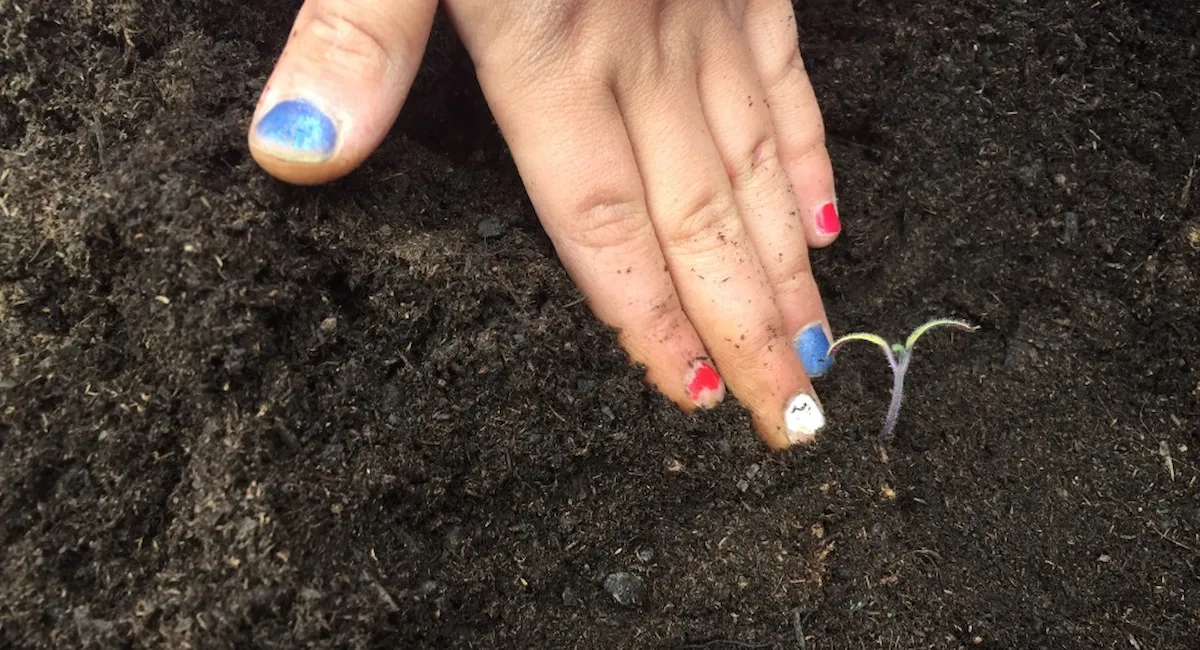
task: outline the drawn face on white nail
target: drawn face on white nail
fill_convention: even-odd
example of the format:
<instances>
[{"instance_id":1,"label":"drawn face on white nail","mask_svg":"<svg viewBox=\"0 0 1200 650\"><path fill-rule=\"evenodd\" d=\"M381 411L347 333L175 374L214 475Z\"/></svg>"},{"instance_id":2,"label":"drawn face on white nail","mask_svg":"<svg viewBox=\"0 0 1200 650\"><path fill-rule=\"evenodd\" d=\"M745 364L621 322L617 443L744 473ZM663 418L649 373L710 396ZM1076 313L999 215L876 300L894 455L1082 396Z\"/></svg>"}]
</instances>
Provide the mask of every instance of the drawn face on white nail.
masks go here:
<instances>
[{"instance_id":1,"label":"drawn face on white nail","mask_svg":"<svg viewBox=\"0 0 1200 650\"><path fill-rule=\"evenodd\" d=\"M825 425L825 418L814 398L806 394L800 394L793 398L785 410L785 421L789 434L808 435L814 434Z\"/></svg>"}]
</instances>

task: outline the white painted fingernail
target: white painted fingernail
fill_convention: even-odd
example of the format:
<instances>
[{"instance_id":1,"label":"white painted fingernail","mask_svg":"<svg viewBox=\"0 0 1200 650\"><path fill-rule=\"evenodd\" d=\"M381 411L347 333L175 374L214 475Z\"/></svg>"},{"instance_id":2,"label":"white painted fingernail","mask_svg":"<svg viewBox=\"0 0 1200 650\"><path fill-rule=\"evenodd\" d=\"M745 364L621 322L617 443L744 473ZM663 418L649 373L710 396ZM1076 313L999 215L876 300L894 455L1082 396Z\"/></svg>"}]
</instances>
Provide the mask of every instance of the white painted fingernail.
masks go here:
<instances>
[{"instance_id":1,"label":"white painted fingernail","mask_svg":"<svg viewBox=\"0 0 1200 650\"><path fill-rule=\"evenodd\" d=\"M812 396L806 393L798 393L788 404L785 409L785 423L787 428L789 440L793 443L811 442L819 430L825 426L826 422L825 417L820 406Z\"/></svg>"}]
</instances>

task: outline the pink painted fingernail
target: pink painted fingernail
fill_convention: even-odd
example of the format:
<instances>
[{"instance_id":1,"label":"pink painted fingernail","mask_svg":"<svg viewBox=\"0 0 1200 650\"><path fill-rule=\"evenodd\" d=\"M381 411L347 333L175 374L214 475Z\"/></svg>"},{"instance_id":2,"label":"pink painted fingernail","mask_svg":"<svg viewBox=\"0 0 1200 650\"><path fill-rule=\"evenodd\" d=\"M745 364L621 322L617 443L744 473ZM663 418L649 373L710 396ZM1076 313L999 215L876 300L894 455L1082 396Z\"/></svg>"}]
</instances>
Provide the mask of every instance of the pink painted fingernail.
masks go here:
<instances>
[{"instance_id":1,"label":"pink painted fingernail","mask_svg":"<svg viewBox=\"0 0 1200 650\"><path fill-rule=\"evenodd\" d=\"M823 235L831 235L839 233L841 228L840 221L836 206L832 203L826 203L817 212L815 218L815 225L818 232Z\"/></svg>"},{"instance_id":2,"label":"pink painted fingernail","mask_svg":"<svg viewBox=\"0 0 1200 650\"><path fill-rule=\"evenodd\" d=\"M725 384L719 374L707 359L696 359L692 364L685 381L685 385L690 399L697 406L703 408L712 408L722 401L726 392Z\"/></svg>"}]
</instances>

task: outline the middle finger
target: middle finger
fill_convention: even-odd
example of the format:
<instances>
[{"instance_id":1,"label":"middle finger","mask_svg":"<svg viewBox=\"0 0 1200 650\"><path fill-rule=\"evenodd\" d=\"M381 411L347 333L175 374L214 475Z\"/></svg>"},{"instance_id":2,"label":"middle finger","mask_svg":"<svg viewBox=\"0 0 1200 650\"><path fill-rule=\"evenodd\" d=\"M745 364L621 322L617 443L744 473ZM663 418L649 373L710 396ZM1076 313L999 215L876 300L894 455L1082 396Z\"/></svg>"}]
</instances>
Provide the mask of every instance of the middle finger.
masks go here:
<instances>
[{"instance_id":1,"label":"middle finger","mask_svg":"<svg viewBox=\"0 0 1200 650\"><path fill-rule=\"evenodd\" d=\"M776 134L763 89L745 36L727 20L719 38L708 40L709 48L700 55L698 83L705 114L726 167L746 228L771 283L775 300L795 349L811 378L828 370L829 329L817 284L811 270L805 226L787 172L778 155L777 143L785 134Z\"/></svg>"}]
</instances>

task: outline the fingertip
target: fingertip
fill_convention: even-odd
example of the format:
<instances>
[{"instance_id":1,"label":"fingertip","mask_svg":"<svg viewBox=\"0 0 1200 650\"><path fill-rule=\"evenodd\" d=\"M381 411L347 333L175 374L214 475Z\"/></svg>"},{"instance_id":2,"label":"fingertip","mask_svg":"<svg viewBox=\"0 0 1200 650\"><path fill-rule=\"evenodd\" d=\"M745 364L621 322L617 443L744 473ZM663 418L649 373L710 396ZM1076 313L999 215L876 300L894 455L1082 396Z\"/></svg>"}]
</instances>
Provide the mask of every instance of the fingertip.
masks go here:
<instances>
[{"instance_id":1,"label":"fingertip","mask_svg":"<svg viewBox=\"0 0 1200 650\"><path fill-rule=\"evenodd\" d=\"M701 357L693 361L685 377L684 386L690 404L697 408L704 409L716 408L724 399L727 391L725 382L716 369L707 358Z\"/></svg>"},{"instance_id":2,"label":"fingertip","mask_svg":"<svg viewBox=\"0 0 1200 650\"><path fill-rule=\"evenodd\" d=\"M265 171L285 182L308 185L330 181L350 173L377 147L393 123L416 75L428 38L437 4L435 0L364 0L356 3L331 0L307 0L299 11L291 36L265 87L249 129L247 143L253 158Z\"/></svg>"},{"instance_id":3,"label":"fingertip","mask_svg":"<svg viewBox=\"0 0 1200 650\"><path fill-rule=\"evenodd\" d=\"M822 376L833 366L833 360L829 355L831 340L828 327L824 322L819 321L808 324L799 331L793 341L793 348L800 359L810 379Z\"/></svg>"},{"instance_id":4,"label":"fingertip","mask_svg":"<svg viewBox=\"0 0 1200 650\"><path fill-rule=\"evenodd\" d=\"M787 434L786 430L777 423L771 423L776 418L765 418L755 414L752 418L752 426L759 438L767 447L773 451L784 451L791 447L793 443Z\"/></svg>"},{"instance_id":5,"label":"fingertip","mask_svg":"<svg viewBox=\"0 0 1200 650\"><path fill-rule=\"evenodd\" d=\"M645 329L623 332L619 337L619 343L626 352L631 363L645 368L645 380L658 392L687 414L717 408L727 395L726 383L693 332L678 332L676 338L654 345L649 345Z\"/></svg>"},{"instance_id":6,"label":"fingertip","mask_svg":"<svg viewBox=\"0 0 1200 650\"><path fill-rule=\"evenodd\" d=\"M809 444L815 441L817 435L826 424L826 420L823 409L815 395L809 391L801 391L792 397L784 408L784 421L789 442L793 444Z\"/></svg>"},{"instance_id":7,"label":"fingertip","mask_svg":"<svg viewBox=\"0 0 1200 650\"><path fill-rule=\"evenodd\" d=\"M810 248L821 248L831 245L840 235L842 228L840 215L835 201L830 201L822 204L813 211L806 229L807 235L807 242Z\"/></svg>"},{"instance_id":8,"label":"fingertip","mask_svg":"<svg viewBox=\"0 0 1200 650\"><path fill-rule=\"evenodd\" d=\"M667 369L646 365L643 361L639 361L631 354L631 362L646 367L645 381L656 391L672 403L681 411L686 414L691 414L699 408L697 404L691 400L685 387L679 380L677 376L673 376ZM629 353L628 346L626 352Z\"/></svg>"},{"instance_id":9,"label":"fingertip","mask_svg":"<svg viewBox=\"0 0 1200 650\"><path fill-rule=\"evenodd\" d=\"M247 143L252 157L266 172L283 181L301 185L321 184L343 176L353 169L353 163L348 163L341 154L346 120L335 117L335 113L306 98L287 98L264 107L250 125Z\"/></svg>"},{"instance_id":10,"label":"fingertip","mask_svg":"<svg viewBox=\"0 0 1200 650\"><path fill-rule=\"evenodd\" d=\"M256 141L264 149L275 152L278 156L301 162L323 162L335 153L338 142L338 126L326 112L307 99L297 98L277 102L259 118L252 131Z\"/></svg>"}]
</instances>

